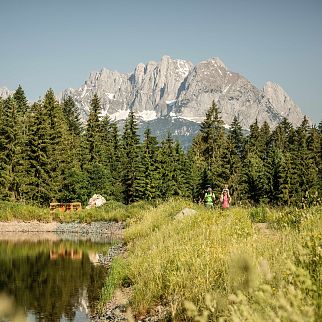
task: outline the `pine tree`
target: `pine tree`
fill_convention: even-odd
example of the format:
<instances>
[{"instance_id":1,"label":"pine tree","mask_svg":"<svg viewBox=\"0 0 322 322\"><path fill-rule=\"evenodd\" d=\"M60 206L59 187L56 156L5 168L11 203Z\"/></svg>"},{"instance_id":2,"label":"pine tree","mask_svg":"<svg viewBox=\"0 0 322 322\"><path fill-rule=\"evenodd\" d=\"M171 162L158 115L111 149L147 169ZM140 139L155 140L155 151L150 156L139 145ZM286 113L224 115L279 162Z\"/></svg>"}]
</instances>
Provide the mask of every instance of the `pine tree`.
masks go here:
<instances>
[{"instance_id":1,"label":"pine tree","mask_svg":"<svg viewBox=\"0 0 322 322\"><path fill-rule=\"evenodd\" d=\"M80 113L75 103L75 102L71 96L67 96L69 97L64 98L62 105L63 113L65 117L69 131L76 136L80 136L82 132L82 124L80 118Z\"/></svg>"},{"instance_id":2,"label":"pine tree","mask_svg":"<svg viewBox=\"0 0 322 322\"><path fill-rule=\"evenodd\" d=\"M244 158L245 150L245 139L242 132L242 128L237 117L234 117L233 121L230 127L227 139L227 145L225 153L226 164L228 165L228 169L229 177L227 181L230 189L230 193L235 203L241 202L244 198L246 191L245 187L243 183L242 168L242 159Z\"/></svg>"},{"instance_id":3,"label":"pine tree","mask_svg":"<svg viewBox=\"0 0 322 322\"><path fill-rule=\"evenodd\" d=\"M274 199L277 203L278 204L284 206L290 206L293 198L292 179L292 169L291 154L287 152L283 153L279 152L282 154L280 154L281 158L279 159L278 168L277 175L278 173L278 188L276 188L278 194Z\"/></svg>"},{"instance_id":4,"label":"pine tree","mask_svg":"<svg viewBox=\"0 0 322 322\"><path fill-rule=\"evenodd\" d=\"M90 110L85 133L85 152L83 164L83 169L87 175L88 185L88 197L95 193L97 194L101 194L106 197L110 197L112 192L111 179L111 173L108 161L108 156L106 156L106 147L109 143L104 140L110 136L110 122L109 118L100 119L100 114L101 110L100 101L96 93L91 100Z\"/></svg>"},{"instance_id":5,"label":"pine tree","mask_svg":"<svg viewBox=\"0 0 322 322\"><path fill-rule=\"evenodd\" d=\"M121 142L120 136L118 130L117 124L113 121L111 124L111 141L110 162L111 182L112 188L111 193L114 198L118 201L123 201L123 186L121 178L122 178L122 161L124 157Z\"/></svg>"},{"instance_id":6,"label":"pine tree","mask_svg":"<svg viewBox=\"0 0 322 322\"><path fill-rule=\"evenodd\" d=\"M124 191L124 200L126 204L128 204L138 200L138 193L137 184L139 172L138 173L140 158L140 144L139 137L137 133L138 127L134 112L132 110L128 116L125 122L124 131L122 139L123 155L123 162L122 166L123 170L122 179Z\"/></svg>"},{"instance_id":7,"label":"pine tree","mask_svg":"<svg viewBox=\"0 0 322 322\"><path fill-rule=\"evenodd\" d=\"M259 153L260 132L260 130L257 119L256 119L254 123L250 125L250 133L247 138L246 147L246 153L252 152Z\"/></svg>"},{"instance_id":8,"label":"pine tree","mask_svg":"<svg viewBox=\"0 0 322 322\"><path fill-rule=\"evenodd\" d=\"M152 136L151 131L148 127L144 133L144 140L142 146L142 152L141 161L139 165L139 171L137 183L136 185L138 193L138 198L141 199L150 201L159 197L159 193L158 188L160 183L158 167L158 158L157 160L158 152L158 142L156 137Z\"/></svg>"},{"instance_id":9,"label":"pine tree","mask_svg":"<svg viewBox=\"0 0 322 322\"><path fill-rule=\"evenodd\" d=\"M294 130L292 125L285 117L277 126L272 133L272 137L274 144L275 147L282 151L289 151L291 142L291 136Z\"/></svg>"},{"instance_id":10,"label":"pine tree","mask_svg":"<svg viewBox=\"0 0 322 322\"><path fill-rule=\"evenodd\" d=\"M310 188L311 200L314 203L317 198L318 194L320 194L321 181L320 180L320 173L322 165L321 158L321 139L320 134L317 128L313 126L309 130L308 138L307 139L308 157L311 167L309 171L311 176Z\"/></svg>"},{"instance_id":11,"label":"pine tree","mask_svg":"<svg viewBox=\"0 0 322 322\"><path fill-rule=\"evenodd\" d=\"M212 105L206 114L206 118L201 124L201 128L200 130L202 141L204 145L203 155L207 168L213 179L213 189L219 192L222 188L226 181L229 174L227 173L228 169L226 162L224 158L224 153L226 150L226 140L224 127L224 123L220 116L220 113L215 103L213 101Z\"/></svg>"},{"instance_id":12,"label":"pine tree","mask_svg":"<svg viewBox=\"0 0 322 322\"><path fill-rule=\"evenodd\" d=\"M165 199L178 194L178 189L176 180L175 169L175 157L176 159L175 143L170 132L168 132L167 137L163 140L161 142L159 153L158 162L160 165L160 188L161 198Z\"/></svg>"},{"instance_id":13,"label":"pine tree","mask_svg":"<svg viewBox=\"0 0 322 322\"><path fill-rule=\"evenodd\" d=\"M63 112L62 107L57 100L52 89L49 89L46 93L43 100L43 106L46 117L47 116L49 124L49 129L48 136L50 144L49 146L48 157L51 182L51 196L58 200L62 200L63 190L63 185L66 179L66 174L73 160L73 146L71 146L72 141Z\"/></svg>"},{"instance_id":14,"label":"pine tree","mask_svg":"<svg viewBox=\"0 0 322 322\"><path fill-rule=\"evenodd\" d=\"M203 155L204 147L204 142L203 144L201 133L198 133L193 139L191 147L188 152L187 156L191 171L190 176L190 186L189 190L191 191L192 199L196 202L200 202L203 197L204 190L207 185L212 185L212 181L210 177L205 179L203 175L204 172L208 173L205 160Z\"/></svg>"},{"instance_id":15,"label":"pine tree","mask_svg":"<svg viewBox=\"0 0 322 322\"><path fill-rule=\"evenodd\" d=\"M231 124L229 131L228 138L231 143L233 147L233 149L239 157L242 157L244 153L245 138L242 132L242 128L240 124L239 119L235 116Z\"/></svg>"},{"instance_id":16,"label":"pine tree","mask_svg":"<svg viewBox=\"0 0 322 322\"><path fill-rule=\"evenodd\" d=\"M175 158L174 162L175 170L175 176L174 178L177 184L177 188L176 195L178 195L182 197L191 198L192 194L189 188L191 184L191 165L179 142L176 142L174 147L175 151Z\"/></svg>"},{"instance_id":17,"label":"pine tree","mask_svg":"<svg viewBox=\"0 0 322 322\"><path fill-rule=\"evenodd\" d=\"M24 115L26 114L29 108L27 99L24 92L20 84L17 89L13 95L13 97L16 103L17 109L17 114Z\"/></svg>"},{"instance_id":18,"label":"pine tree","mask_svg":"<svg viewBox=\"0 0 322 322\"><path fill-rule=\"evenodd\" d=\"M21 198L21 183L22 174L21 176L22 148L22 136L20 130L18 119L16 102L11 96L3 102L2 114L0 128L0 185L1 183L0 191L3 199L18 200Z\"/></svg>"},{"instance_id":19,"label":"pine tree","mask_svg":"<svg viewBox=\"0 0 322 322\"><path fill-rule=\"evenodd\" d=\"M311 154L308 148L309 126L309 122L305 116L301 124L296 130L293 141L292 150L292 158L293 172L292 183L294 188L293 197L293 203L299 204L307 201L305 200L316 194L317 189L318 171L317 167L312 159Z\"/></svg>"},{"instance_id":20,"label":"pine tree","mask_svg":"<svg viewBox=\"0 0 322 322\"><path fill-rule=\"evenodd\" d=\"M49 163L50 143L50 139L49 135L50 127L48 116L42 103L38 102L33 104L32 109L33 113L31 118L30 127L28 135L26 160L27 162L27 173L28 181L25 185L23 191L25 198L32 202L42 205L51 201L52 195L50 169Z\"/></svg>"},{"instance_id":21,"label":"pine tree","mask_svg":"<svg viewBox=\"0 0 322 322\"><path fill-rule=\"evenodd\" d=\"M89 116L87 121L86 132L86 137L89 161L89 162L93 163L101 158L101 144L100 140L101 126L99 117L100 111L101 113L100 101L97 95L98 94L94 94L93 98L92 98L90 107Z\"/></svg>"},{"instance_id":22,"label":"pine tree","mask_svg":"<svg viewBox=\"0 0 322 322\"><path fill-rule=\"evenodd\" d=\"M267 186L268 186L266 170L264 162L260 158L256 152L248 152L247 156L243 162L243 181L247 188L247 193L250 200L256 204L267 201Z\"/></svg>"}]
</instances>

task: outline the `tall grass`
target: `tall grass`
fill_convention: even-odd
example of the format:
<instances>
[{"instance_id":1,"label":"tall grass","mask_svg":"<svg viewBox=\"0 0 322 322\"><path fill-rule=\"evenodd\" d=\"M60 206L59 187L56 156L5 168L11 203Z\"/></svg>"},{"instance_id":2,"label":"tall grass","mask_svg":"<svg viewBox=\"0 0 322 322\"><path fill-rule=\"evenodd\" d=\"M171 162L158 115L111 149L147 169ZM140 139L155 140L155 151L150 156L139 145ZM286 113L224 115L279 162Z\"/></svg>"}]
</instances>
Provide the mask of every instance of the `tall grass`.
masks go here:
<instances>
[{"instance_id":1,"label":"tall grass","mask_svg":"<svg viewBox=\"0 0 322 322\"><path fill-rule=\"evenodd\" d=\"M184 321L191 317L199 321L215 320L232 321L280 321L296 321L295 314L288 313L289 307L295 307L295 312L305 321L312 321L321 315L318 302L321 298L321 248L322 224L321 209L315 208L293 215L290 209L267 209L264 214L259 212L260 220L271 223L270 228L265 234L254 227L254 209L232 208L226 211L206 209L183 200L171 200L151 209L143 210L129 220L129 226L125 234L125 239L128 244L128 256L116 265L117 277L113 279L113 269L107 282L113 282L108 294L103 292L103 300L107 299L113 289L126 281L132 284L133 292L131 303L133 312L138 316L146 314L154 307L161 304L169 308L172 320ZM187 206L197 210L197 215L175 220L175 214ZM265 304L269 308L265 314ZM248 319L253 313L254 319Z\"/></svg>"},{"instance_id":2,"label":"tall grass","mask_svg":"<svg viewBox=\"0 0 322 322\"><path fill-rule=\"evenodd\" d=\"M75 222L89 223L95 221L117 221L115 222L125 221L130 218L134 217L140 213L140 211L153 208L152 204L145 202L139 202L128 206L116 201L109 201L104 205L98 208L84 209L79 211L61 212L58 208L55 212L50 212L49 207L40 207L26 204L0 201L0 221L11 221L15 220L26 221L30 221L35 220L43 222L49 222L53 221L64 222Z\"/></svg>"}]
</instances>

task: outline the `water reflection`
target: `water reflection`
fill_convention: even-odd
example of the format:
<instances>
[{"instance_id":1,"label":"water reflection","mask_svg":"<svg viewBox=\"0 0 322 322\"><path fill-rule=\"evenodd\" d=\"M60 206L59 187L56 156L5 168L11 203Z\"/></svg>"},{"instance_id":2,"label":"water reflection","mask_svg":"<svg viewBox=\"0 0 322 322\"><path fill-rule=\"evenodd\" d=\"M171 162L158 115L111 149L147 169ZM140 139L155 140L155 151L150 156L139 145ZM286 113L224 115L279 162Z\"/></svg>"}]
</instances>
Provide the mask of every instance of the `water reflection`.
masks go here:
<instances>
[{"instance_id":1,"label":"water reflection","mask_svg":"<svg viewBox=\"0 0 322 322\"><path fill-rule=\"evenodd\" d=\"M5 315L1 310L1 303L11 303L11 311L7 314L8 320L12 320L14 315L18 314L20 318L24 316L29 321L87 321L88 312L93 312L103 284L106 272L102 266L97 265L97 253L108 248L105 244L97 244L84 241L75 242L71 241L50 241L24 242L0 241L0 300L0 322Z\"/></svg>"}]
</instances>

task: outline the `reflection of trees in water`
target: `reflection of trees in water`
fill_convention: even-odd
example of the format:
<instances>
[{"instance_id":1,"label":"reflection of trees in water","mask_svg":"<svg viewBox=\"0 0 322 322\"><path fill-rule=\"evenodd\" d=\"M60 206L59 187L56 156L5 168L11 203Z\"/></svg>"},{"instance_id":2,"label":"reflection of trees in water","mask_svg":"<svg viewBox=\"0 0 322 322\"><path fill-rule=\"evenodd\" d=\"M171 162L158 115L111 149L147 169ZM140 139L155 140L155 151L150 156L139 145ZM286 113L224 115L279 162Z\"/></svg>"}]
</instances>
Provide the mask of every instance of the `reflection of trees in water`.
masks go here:
<instances>
[{"instance_id":1,"label":"reflection of trees in water","mask_svg":"<svg viewBox=\"0 0 322 322\"><path fill-rule=\"evenodd\" d=\"M68 257L59 256L53 261L50 260L50 254L42 252L35 255L29 255L16 257L8 255L4 258L0 256L0 291L5 291L9 294L14 296L17 305L24 307L28 310L33 310L38 321L59 321L63 314L68 320L73 320L81 300L87 292L88 304L88 310L93 311L95 304L99 298L99 294L104 282L105 271L103 267L91 265L88 256L83 256L78 260L75 261Z\"/></svg>"}]
</instances>

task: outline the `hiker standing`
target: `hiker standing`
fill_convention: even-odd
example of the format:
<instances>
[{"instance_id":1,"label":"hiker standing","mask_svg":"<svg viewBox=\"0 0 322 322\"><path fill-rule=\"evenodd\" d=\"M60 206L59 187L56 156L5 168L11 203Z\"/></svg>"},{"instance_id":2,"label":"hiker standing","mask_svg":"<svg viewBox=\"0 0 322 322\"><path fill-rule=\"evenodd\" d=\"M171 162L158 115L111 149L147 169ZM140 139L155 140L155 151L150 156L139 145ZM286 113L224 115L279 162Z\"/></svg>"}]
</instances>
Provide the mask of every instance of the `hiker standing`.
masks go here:
<instances>
[{"instance_id":1,"label":"hiker standing","mask_svg":"<svg viewBox=\"0 0 322 322\"><path fill-rule=\"evenodd\" d=\"M223 209L229 208L229 207L231 200L230 194L229 192L228 185L225 185L220 197L220 201Z\"/></svg>"},{"instance_id":2,"label":"hiker standing","mask_svg":"<svg viewBox=\"0 0 322 322\"><path fill-rule=\"evenodd\" d=\"M204 203L207 208L213 208L215 203L215 196L213 192L211 187L209 186L206 191L204 197Z\"/></svg>"}]
</instances>

